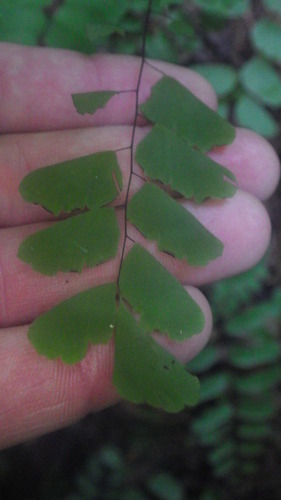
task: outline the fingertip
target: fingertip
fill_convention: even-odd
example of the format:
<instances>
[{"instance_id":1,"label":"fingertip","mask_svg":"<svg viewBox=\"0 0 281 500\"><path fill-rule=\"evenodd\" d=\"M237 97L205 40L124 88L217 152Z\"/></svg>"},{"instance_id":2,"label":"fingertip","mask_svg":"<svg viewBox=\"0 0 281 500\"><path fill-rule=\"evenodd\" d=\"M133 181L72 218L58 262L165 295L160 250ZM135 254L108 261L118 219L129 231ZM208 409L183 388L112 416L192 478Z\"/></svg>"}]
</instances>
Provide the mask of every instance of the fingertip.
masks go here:
<instances>
[{"instance_id":1,"label":"fingertip","mask_svg":"<svg viewBox=\"0 0 281 500\"><path fill-rule=\"evenodd\" d=\"M211 263L205 270L208 276L208 270L215 280L216 280L244 272L259 262L264 255L270 243L271 235L271 222L268 213L261 201L251 194L238 190L234 197L226 201L224 205L224 209L218 218L216 225L213 230L216 235L224 244L224 248L223 255ZM215 212L220 208L214 206Z\"/></svg>"},{"instance_id":2,"label":"fingertip","mask_svg":"<svg viewBox=\"0 0 281 500\"><path fill-rule=\"evenodd\" d=\"M257 190L256 194L261 200L265 200L271 196L275 190L280 180L280 160L273 146L264 138L252 131L248 130L243 130L244 138L248 139L249 154L251 154L256 166L255 171L256 177L259 181L259 190Z\"/></svg>"},{"instance_id":3,"label":"fingertip","mask_svg":"<svg viewBox=\"0 0 281 500\"><path fill-rule=\"evenodd\" d=\"M228 242L225 243L231 253L231 244L235 247L237 261L240 261L240 268L233 272L242 272L254 266L264 255L270 243L271 235L271 221L268 213L261 201L250 193L246 193L239 190L236 194L236 212L233 216L233 227L237 229L237 240L234 246L233 241L235 234L228 233ZM244 245L239 245L240 238Z\"/></svg>"},{"instance_id":4,"label":"fingertip","mask_svg":"<svg viewBox=\"0 0 281 500\"><path fill-rule=\"evenodd\" d=\"M268 141L251 130L238 128L236 131L236 137L232 144L226 147L214 149L209 155L212 159L228 168L235 174L239 188L252 194L263 200L269 198L277 187L280 177L280 162L277 154L272 146Z\"/></svg>"},{"instance_id":5,"label":"fingertip","mask_svg":"<svg viewBox=\"0 0 281 500\"><path fill-rule=\"evenodd\" d=\"M208 200L202 206L195 205L191 202L185 202L184 206L214 235L223 243L224 247L222 255L211 261L205 266L191 266L184 261L175 259L169 255L159 252L154 246L152 250L170 272L183 282L198 286L213 282L245 271L255 265L264 255L269 245L271 236L271 224L269 216L261 201L249 193L239 190L233 197L222 201Z\"/></svg>"}]
</instances>

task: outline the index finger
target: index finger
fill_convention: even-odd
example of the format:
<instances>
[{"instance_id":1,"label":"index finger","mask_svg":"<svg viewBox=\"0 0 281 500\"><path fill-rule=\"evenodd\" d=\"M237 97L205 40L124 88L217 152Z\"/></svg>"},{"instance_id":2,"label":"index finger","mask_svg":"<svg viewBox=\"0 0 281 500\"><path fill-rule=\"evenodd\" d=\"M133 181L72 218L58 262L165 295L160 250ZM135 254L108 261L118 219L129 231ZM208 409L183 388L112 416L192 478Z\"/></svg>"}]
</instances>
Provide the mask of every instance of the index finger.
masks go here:
<instances>
[{"instance_id":1,"label":"index finger","mask_svg":"<svg viewBox=\"0 0 281 500\"><path fill-rule=\"evenodd\" d=\"M136 89L140 69L141 59L137 57L116 55L102 55L86 56L72 51L37 47L26 47L14 44L0 43L0 133L17 132L45 131L78 127L123 124L133 124L135 112L135 92L123 92ZM140 103L148 98L151 88L161 76L162 72L177 79L199 98L211 107L216 107L216 95L207 81L191 70L167 63L156 61L152 63L156 69L145 63L140 90ZM123 91L111 99L109 107L97 111L94 116L87 115L82 116L77 113L72 103L71 94L100 90L112 90Z\"/></svg>"}]
</instances>

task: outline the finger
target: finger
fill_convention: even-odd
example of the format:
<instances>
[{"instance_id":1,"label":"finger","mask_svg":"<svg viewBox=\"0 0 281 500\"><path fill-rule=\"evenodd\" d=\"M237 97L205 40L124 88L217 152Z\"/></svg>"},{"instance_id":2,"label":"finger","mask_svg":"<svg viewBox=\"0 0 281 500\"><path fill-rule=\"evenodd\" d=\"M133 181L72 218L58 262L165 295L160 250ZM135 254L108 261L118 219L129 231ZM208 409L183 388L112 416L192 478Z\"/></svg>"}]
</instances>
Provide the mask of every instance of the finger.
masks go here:
<instances>
[{"instance_id":1,"label":"finger","mask_svg":"<svg viewBox=\"0 0 281 500\"><path fill-rule=\"evenodd\" d=\"M110 106L98 111L94 116L81 116L75 111L70 94L83 92L103 90L112 90L123 91L136 89L140 70L141 58L129 56L96 55L90 57L66 50L32 47L25 47L17 45L2 43L0 47L0 129L1 133L61 129L66 128L83 127L91 125L129 124L133 123L135 114L135 92L121 93L113 97L110 101ZM161 71L177 79L208 105L215 108L216 100L214 92L206 80L191 70L163 62L152 62ZM145 64L140 89L140 103L147 99L150 94L151 87L163 75L149 65Z\"/></svg>"},{"instance_id":2,"label":"finger","mask_svg":"<svg viewBox=\"0 0 281 500\"><path fill-rule=\"evenodd\" d=\"M0 412L0 448L4 448L73 423L87 414L92 407L97 411L116 401L117 396L111 384L113 359L114 354L113 341L108 345L101 345L91 348L82 362L72 366L66 365L58 361L50 361L36 353L27 338L27 326L0 331L0 381L0 397L1 401Z\"/></svg>"},{"instance_id":3,"label":"finger","mask_svg":"<svg viewBox=\"0 0 281 500\"><path fill-rule=\"evenodd\" d=\"M269 243L270 235L270 222L266 211L261 203L249 194L240 191L232 198L221 202L209 201L199 207L188 201L184 204L198 219L203 225L223 242L224 248L222 256L203 267L191 267L183 260L178 260L157 250L155 243L148 242L134 228L130 226L130 236L147 248L183 283L197 285L211 282L245 270L255 264L263 255ZM104 283L116 281L120 255L108 262L91 269L85 270L81 274L73 273L60 273L53 277L44 276L32 270L30 266L20 261L17 257L18 246L26 236L46 225L41 224L22 226L16 228L2 229L0 236L0 295L2 299L0 303L0 326L9 326L26 323L31 321L40 314L64 299L86 288ZM122 213L118 212L122 224Z\"/></svg>"},{"instance_id":4,"label":"finger","mask_svg":"<svg viewBox=\"0 0 281 500\"><path fill-rule=\"evenodd\" d=\"M0 449L68 425L80 419L91 411L96 411L114 403L118 398L116 392L111 383L112 377L114 357L114 350L113 341L108 344L90 347L87 355L81 362L72 366L66 365L58 361L50 361L36 353L26 336L27 326L7 329L0 331L0 398L1 402L0 411ZM205 315L205 327L201 333L178 345L164 338L160 340L158 335L157 340L175 356L185 362L195 356L206 343L211 332L212 322L210 308L206 300L197 289L188 290L199 304Z\"/></svg>"},{"instance_id":5,"label":"finger","mask_svg":"<svg viewBox=\"0 0 281 500\"><path fill-rule=\"evenodd\" d=\"M103 150L115 150L129 146L131 141L132 127L126 126L89 128L66 131L32 134L17 134L0 137L0 226L5 227L50 219L50 214L38 206L24 202L20 195L18 187L21 180L28 172L46 165L60 162ZM275 189L279 179L279 160L271 145L261 137L247 130L238 130L236 140L227 147L218 148L210 154L214 160L232 170L237 177L238 185L243 189L262 199L268 197ZM130 150L124 150L117 153L124 180L123 194L126 188L130 164ZM137 128L136 133L136 145L149 130ZM138 183L134 177L132 187L132 192L137 188ZM138 170L135 164L133 169Z\"/></svg>"},{"instance_id":6,"label":"finger","mask_svg":"<svg viewBox=\"0 0 281 500\"><path fill-rule=\"evenodd\" d=\"M224 246L222 255L205 266L200 267L188 265L185 260L179 260L166 253L158 251L156 243L147 241L136 229L132 227L130 233L131 238L147 248L164 266L182 282L198 286L207 284L245 271L256 264L263 256L269 245L271 234L271 223L267 212L261 202L251 195L242 191L237 191L234 197L223 201L215 201L211 200L202 205L197 206L190 202L182 203L206 228L222 242Z\"/></svg>"}]
</instances>

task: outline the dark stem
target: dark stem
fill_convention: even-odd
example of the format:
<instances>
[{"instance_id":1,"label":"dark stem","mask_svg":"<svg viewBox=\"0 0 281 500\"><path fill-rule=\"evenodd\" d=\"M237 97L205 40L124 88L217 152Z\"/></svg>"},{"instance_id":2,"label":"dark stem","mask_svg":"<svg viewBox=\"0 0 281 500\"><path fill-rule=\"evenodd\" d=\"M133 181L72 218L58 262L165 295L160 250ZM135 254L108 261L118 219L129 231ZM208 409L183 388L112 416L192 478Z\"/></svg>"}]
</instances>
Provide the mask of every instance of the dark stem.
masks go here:
<instances>
[{"instance_id":1,"label":"dark stem","mask_svg":"<svg viewBox=\"0 0 281 500\"><path fill-rule=\"evenodd\" d=\"M164 76L166 76L166 74L161 70L152 64L150 61L146 60L145 59L145 63L150 67L156 71Z\"/></svg>"},{"instance_id":2,"label":"dark stem","mask_svg":"<svg viewBox=\"0 0 281 500\"><path fill-rule=\"evenodd\" d=\"M131 147L131 145L127 146L126 146L116 149L114 149L114 152L124 151L125 150L129 150Z\"/></svg>"},{"instance_id":3,"label":"dark stem","mask_svg":"<svg viewBox=\"0 0 281 500\"><path fill-rule=\"evenodd\" d=\"M126 90L113 91L117 94L126 93L135 93L136 91L136 89L128 89Z\"/></svg>"},{"instance_id":4,"label":"dark stem","mask_svg":"<svg viewBox=\"0 0 281 500\"><path fill-rule=\"evenodd\" d=\"M135 113L133 125L131 141L130 148L130 171L126 195L125 201L124 220L124 236L122 248L121 253L120 263L117 278L117 286L119 298L120 298L120 291L119 286L120 276L122 268L124 257L126 242L128 237L127 230L127 209L130 190L131 183L133 174L134 150L134 145L135 135L137 123L139 102L139 93L143 70L145 62L145 55L146 39L149 22L152 6L152 0L148 0L148 5L145 17L144 23L144 27L142 40L141 61L137 84L135 91L136 95L135 104Z\"/></svg>"},{"instance_id":5,"label":"dark stem","mask_svg":"<svg viewBox=\"0 0 281 500\"><path fill-rule=\"evenodd\" d=\"M137 177L146 182L148 180L139 174L133 171L132 174L133 175Z\"/></svg>"},{"instance_id":6,"label":"dark stem","mask_svg":"<svg viewBox=\"0 0 281 500\"><path fill-rule=\"evenodd\" d=\"M135 243L135 240L131 237L128 235L127 234L127 239L128 239L133 243Z\"/></svg>"}]
</instances>

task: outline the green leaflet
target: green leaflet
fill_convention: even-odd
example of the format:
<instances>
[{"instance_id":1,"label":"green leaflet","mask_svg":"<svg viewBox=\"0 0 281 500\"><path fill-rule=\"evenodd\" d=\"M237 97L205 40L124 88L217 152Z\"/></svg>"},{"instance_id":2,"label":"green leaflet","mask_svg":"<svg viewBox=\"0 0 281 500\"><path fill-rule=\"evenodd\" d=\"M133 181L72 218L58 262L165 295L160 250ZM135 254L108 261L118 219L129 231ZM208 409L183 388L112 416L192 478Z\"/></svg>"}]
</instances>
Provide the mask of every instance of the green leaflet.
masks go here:
<instances>
[{"instance_id":1,"label":"green leaflet","mask_svg":"<svg viewBox=\"0 0 281 500\"><path fill-rule=\"evenodd\" d=\"M217 198L232 197L236 191L235 186L228 181L235 181L235 177L229 170L215 162L202 153L191 148L187 142L181 138L177 136L170 130L164 127L156 125L151 131L139 144L136 151L135 158L143 169L145 173L153 179L157 179L170 186L188 199L192 197L199 203L208 197Z\"/></svg>"},{"instance_id":2,"label":"green leaflet","mask_svg":"<svg viewBox=\"0 0 281 500\"><path fill-rule=\"evenodd\" d=\"M165 500L182 500L186 497L185 492L185 487L183 482L179 481L177 477L173 473L169 471L158 471L154 470L154 471L150 477L148 476L146 480L146 484L145 488L148 493L147 495L142 494L138 496L133 493L123 498L123 500L128 500L132 499L137 500L146 500L149 498L155 498ZM163 431L163 435L165 435L165 431ZM168 440L171 436L167 436ZM152 445L152 439L151 442ZM161 444L162 447L162 441Z\"/></svg>"},{"instance_id":3,"label":"green leaflet","mask_svg":"<svg viewBox=\"0 0 281 500\"><path fill-rule=\"evenodd\" d=\"M170 77L165 76L156 83L152 88L151 97L139 107L147 119L155 123L166 127L174 131L175 134L184 138L193 146L204 152L209 150L213 147L231 143L235 137L235 129L225 120L205 105L188 90L176 80Z\"/></svg>"},{"instance_id":4,"label":"green leaflet","mask_svg":"<svg viewBox=\"0 0 281 500\"><path fill-rule=\"evenodd\" d=\"M205 322L203 313L199 307L186 291L182 285L150 254L140 246L136 244L126 257L123 263L120 279L120 289L122 297L126 299L136 312L140 313L140 327L147 331L152 331L156 330L166 334L171 338L175 340L182 341L194 334L202 331Z\"/></svg>"},{"instance_id":5,"label":"green leaflet","mask_svg":"<svg viewBox=\"0 0 281 500\"><path fill-rule=\"evenodd\" d=\"M144 331L121 303L117 315L117 325L115 341L115 363L113 381L120 395L125 398L135 403L147 403L154 407L163 409L169 412L177 412L183 409L185 405L195 405L199 397L199 384L198 379L187 372L185 366L177 361L161 347Z\"/></svg>"},{"instance_id":6,"label":"green leaflet","mask_svg":"<svg viewBox=\"0 0 281 500\"><path fill-rule=\"evenodd\" d=\"M213 464L222 464L223 468L226 464L228 465L230 459L231 463L231 464L235 464L232 457L236 450L237 444L234 439L229 439L227 440L226 440L221 444L218 443L218 447L214 448L215 449L211 451L208 456L209 461Z\"/></svg>"},{"instance_id":7,"label":"green leaflet","mask_svg":"<svg viewBox=\"0 0 281 500\"><path fill-rule=\"evenodd\" d=\"M281 15L281 5L279 0L263 0L263 2L262 2L266 8L274 14L276 15L277 14Z\"/></svg>"},{"instance_id":8,"label":"green leaflet","mask_svg":"<svg viewBox=\"0 0 281 500\"><path fill-rule=\"evenodd\" d=\"M206 374L201 380L200 403L212 400L223 396L224 393L228 390L231 385L231 377L230 373L221 370L217 373L211 374Z\"/></svg>"},{"instance_id":9,"label":"green leaflet","mask_svg":"<svg viewBox=\"0 0 281 500\"><path fill-rule=\"evenodd\" d=\"M249 423L251 424L244 424L240 426L238 430L238 434L239 438L248 440L251 439L264 439L268 437L272 434L273 430L273 428L270 424L264 423L259 424L255 424Z\"/></svg>"},{"instance_id":10,"label":"green leaflet","mask_svg":"<svg viewBox=\"0 0 281 500\"><path fill-rule=\"evenodd\" d=\"M281 379L281 368L279 363L268 367L256 372L252 372L248 375L243 374L243 376L237 376L234 380L234 387L237 392L241 394L251 395L256 394L262 393L271 390L275 386L280 383Z\"/></svg>"},{"instance_id":11,"label":"green leaflet","mask_svg":"<svg viewBox=\"0 0 281 500\"><path fill-rule=\"evenodd\" d=\"M116 25L115 25L108 23L101 23L100 21L96 21L92 19L90 24L87 25L87 35L92 42L98 42L101 38L110 36L108 35L115 34L123 35L125 34L124 30Z\"/></svg>"},{"instance_id":12,"label":"green leaflet","mask_svg":"<svg viewBox=\"0 0 281 500\"><path fill-rule=\"evenodd\" d=\"M239 126L246 127L251 129L267 138L272 138L276 136L279 130L279 126L277 122L273 117L271 113L263 106L258 103L253 99L242 93L240 97L237 100L236 105L234 111L234 115L236 122Z\"/></svg>"},{"instance_id":13,"label":"green leaflet","mask_svg":"<svg viewBox=\"0 0 281 500\"><path fill-rule=\"evenodd\" d=\"M220 99L225 97L232 93L235 89L237 85L237 72L232 65L217 63L213 63L199 64L192 64L191 69L197 72L207 79L211 84L216 91L217 95Z\"/></svg>"},{"instance_id":14,"label":"green leaflet","mask_svg":"<svg viewBox=\"0 0 281 500\"><path fill-rule=\"evenodd\" d=\"M165 251L180 259L185 258L190 265L206 265L209 261L214 259L221 255L223 248L222 243L214 236L190 213L182 206L157 186L147 183L133 196L128 206L127 214L129 219L148 239L157 241L159 250Z\"/></svg>"},{"instance_id":15,"label":"green leaflet","mask_svg":"<svg viewBox=\"0 0 281 500\"><path fill-rule=\"evenodd\" d=\"M241 402L237 401L237 407L238 405L237 413L237 417L241 419L241 420L250 421L258 423L262 423L270 418L276 413L277 409L277 402L274 398L272 394L265 394L260 397L255 399L244 397Z\"/></svg>"},{"instance_id":16,"label":"green leaflet","mask_svg":"<svg viewBox=\"0 0 281 500\"><path fill-rule=\"evenodd\" d=\"M229 423L233 417L234 413L234 407L230 403L222 401L215 405L203 411L203 413L194 420L192 424L192 430L198 435L203 435L209 433L213 433L220 429L225 425Z\"/></svg>"},{"instance_id":17,"label":"green leaflet","mask_svg":"<svg viewBox=\"0 0 281 500\"><path fill-rule=\"evenodd\" d=\"M245 12L249 7L249 0L234 0L236 1L228 0L212 0L214 1L206 0L193 0L193 3L200 7L204 11L206 15L213 16L219 18L234 18L240 16L245 13Z\"/></svg>"},{"instance_id":18,"label":"green leaflet","mask_svg":"<svg viewBox=\"0 0 281 500\"><path fill-rule=\"evenodd\" d=\"M52 15L52 21L46 34L46 42L48 46L59 47L71 49L89 54L97 51L97 47L96 43L91 42L93 38L88 36L88 29L93 21L97 24L109 23L118 27L122 17L128 6L128 0L85 0L77 2L77 0L68 0L61 3Z\"/></svg>"},{"instance_id":19,"label":"green leaflet","mask_svg":"<svg viewBox=\"0 0 281 500\"><path fill-rule=\"evenodd\" d=\"M281 60L280 50L281 34L281 29L280 22L278 22L278 16L276 16L277 20L272 17L272 21L269 18L265 19L261 19L254 24L253 28L250 33L252 41L257 50L267 58L279 64L280 64ZM280 3L279 8L280 10Z\"/></svg>"},{"instance_id":20,"label":"green leaflet","mask_svg":"<svg viewBox=\"0 0 281 500\"><path fill-rule=\"evenodd\" d=\"M19 187L21 195L26 201L42 205L46 209L57 215L62 211L69 212L75 209L79 209L100 207L105 204L115 199L122 187L122 176L117 160L116 153L112 151L104 151L106 152L97 153L49 166L33 171L24 178Z\"/></svg>"},{"instance_id":21,"label":"green leaflet","mask_svg":"<svg viewBox=\"0 0 281 500\"><path fill-rule=\"evenodd\" d=\"M51 359L60 357L65 363L74 363L81 360L86 354L89 342L96 344L108 342L112 335L115 323L115 309L116 285L113 283L89 289L76 295L58 305L35 320L30 327L28 335L29 339L40 354L44 355Z\"/></svg>"},{"instance_id":22,"label":"green leaflet","mask_svg":"<svg viewBox=\"0 0 281 500\"><path fill-rule=\"evenodd\" d=\"M249 457L256 457L257 455L261 455L264 451L264 444L262 443L249 443L245 442L240 444L239 449L240 456L243 455L241 456L245 455Z\"/></svg>"},{"instance_id":23,"label":"green leaflet","mask_svg":"<svg viewBox=\"0 0 281 500\"><path fill-rule=\"evenodd\" d=\"M280 347L278 343L272 339L267 339L267 341L264 341L256 345L252 345L250 349L247 349L243 346L234 346L230 349L229 354L229 358L230 364L236 367L240 368L247 369L260 366L277 361L280 356Z\"/></svg>"},{"instance_id":24,"label":"green leaflet","mask_svg":"<svg viewBox=\"0 0 281 500\"><path fill-rule=\"evenodd\" d=\"M111 97L119 92L113 91L98 91L96 92L89 92L72 94L73 103L78 113L82 114L82 115L87 113L92 114L96 112L98 108L103 108L111 98Z\"/></svg>"},{"instance_id":25,"label":"green leaflet","mask_svg":"<svg viewBox=\"0 0 281 500\"><path fill-rule=\"evenodd\" d=\"M44 28L46 21L45 10L50 4L49 0L30 0L22 2L22 0L13 0L8 2L0 2L0 22L1 42L5 41L6 42L28 45L36 45L41 33Z\"/></svg>"},{"instance_id":26,"label":"green leaflet","mask_svg":"<svg viewBox=\"0 0 281 500\"><path fill-rule=\"evenodd\" d=\"M190 361L187 365L189 369L197 374L203 373L212 368L220 361L220 354L219 349L212 345L208 345L205 349L200 352L197 356Z\"/></svg>"},{"instance_id":27,"label":"green leaflet","mask_svg":"<svg viewBox=\"0 0 281 500\"><path fill-rule=\"evenodd\" d=\"M243 65L239 73L239 76L241 83L245 90L255 97L264 104L278 109L281 105L281 82L280 73L275 70L268 62L259 57L254 57ZM281 39L281 29L280 31L280 41Z\"/></svg>"},{"instance_id":28,"label":"green leaflet","mask_svg":"<svg viewBox=\"0 0 281 500\"><path fill-rule=\"evenodd\" d=\"M119 237L119 228L113 208L100 208L60 221L43 230L31 235L21 243L17 256L25 262L30 263L35 270L47 275L53 275L59 271L76 271L81 272L84 265L92 267L106 261L115 256L117 249Z\"/></svg>"}]
</instances>

